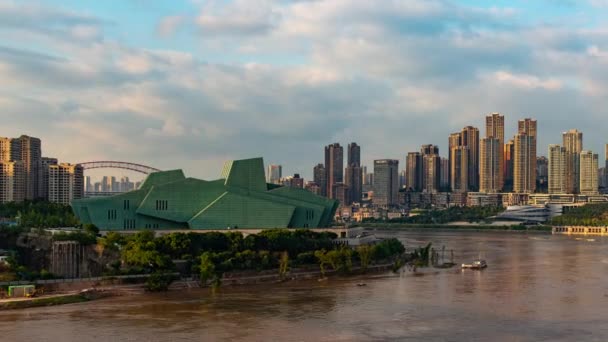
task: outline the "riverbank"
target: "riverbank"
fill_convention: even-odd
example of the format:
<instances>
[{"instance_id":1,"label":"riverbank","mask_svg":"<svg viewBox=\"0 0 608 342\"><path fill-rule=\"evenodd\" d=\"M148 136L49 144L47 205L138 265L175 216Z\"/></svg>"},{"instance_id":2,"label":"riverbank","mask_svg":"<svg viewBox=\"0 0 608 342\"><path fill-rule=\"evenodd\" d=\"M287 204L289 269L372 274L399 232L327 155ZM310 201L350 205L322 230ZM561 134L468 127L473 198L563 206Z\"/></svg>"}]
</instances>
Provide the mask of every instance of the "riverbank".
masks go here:
<instances>
[{"instance_id":1,"label":"riverbank","mask_svg":"<svg viewBox=\"0 0 608 342\"><path fill-rule=\"evenodd\" d=\"M504 226L482 225L460 225L442 224L438 225L418 224L385 223L370 223L359 226L360 228L364 228L370 230L395 230L415 232L507 232L524 233L547 234L551 234L552 228L551 226L524 226L518 225Z\"/></svg>"},{"instance_id":2,"label":"riverbank","mask_svg":"<svg viewBox=\"0 0 608 342\"><path fill-rule=\"evenodd\" d=\"M41 297L0 299L0 311L81 303L105 298L129 295L141 295L146 293L144 283L136 284L117 284L83 290L79 289L83 286L78 283L71 283L76 288L71 291L67 282L62 288L64 293L46 294ZM355 267L348 273L341 273L335 270L328 270L323 273L318 269L309 268L293 270L281 277L278 270L262 272L242 272L225 274L221 281L221 287L232 287L265 284L276 284L304 280L324 279L338 277L373 276L391 271L395 266L394 262L368 266L364 271L361 267ZM167 291L171 292L194 288L202 288L198 279L192 278L182 278L171 283Z\"/></svg>"},{"instance_id":3,"label":"riverbank","mask_svg":"<svg viewBox=\"0 0 608 342\"><path fill-rule=\"evenodd\" d=\"M79 291L75 292L56 294L44 295L39 297L25 298L13 298L0 300L0 310L9 310L51 306L79 303L120 295L118 289L93 289L91 290Z\"/></svg>"}]
</instances>

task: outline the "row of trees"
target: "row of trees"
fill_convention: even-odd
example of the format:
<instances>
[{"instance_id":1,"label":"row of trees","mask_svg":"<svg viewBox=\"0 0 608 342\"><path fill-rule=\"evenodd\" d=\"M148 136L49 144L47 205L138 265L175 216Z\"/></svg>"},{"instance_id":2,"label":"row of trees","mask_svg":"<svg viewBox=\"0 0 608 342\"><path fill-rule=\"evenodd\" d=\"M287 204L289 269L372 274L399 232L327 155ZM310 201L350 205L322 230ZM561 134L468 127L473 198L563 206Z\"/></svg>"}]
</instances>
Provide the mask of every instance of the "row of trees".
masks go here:
<instances>
[{"instance_id":1,"label":"row of trees","mask_svg":"<svg viewBox=\"0 0 608 342\"><path fill-rule=\"evenodd\" d=\"M552 225L570 225L593 226L608 226L608 203L599 203L595 204L589 204L582 206L569 208L563 215L553 218L551 222Z\"/></svg>"},{"instance_id":2,"label":"row of trees","mask_svg":"<svg viewBox=\"0 0 608 342\"><path fill-rule=\"evenodd\" d=\"M504 208L500 206L478 206L476 207L452 207L445 209L434 209L423 211L416 215L388 220L388 222L395 223L418 224L441 224L458 221L476 222L485 220L502 212ZM364 222L372 223L375 222L385 222L380 220L370 218L363 221Z\"/></svg>"},{"instance_id":3,"label":"row of trees","mask_svg":"<svg viewBox=\"0 0 608 342\"><path fill-rule=\"evenodd\" d=\"M192 266L191 272L200 276L203 283L218 284L224 273L238 271L254 271L277 270L281 277L285 276L290 268L299 267L318 266L323 273L328 269L346 273L352 270L354 264L358 264L364 271L371 263L392 259L404 253L405 249L397 239L388 239L372 246L361 246L353 250L347 247L336 245L331 241L337 237L334 233L318 233L307 230L290 231L282 229L273 229L245 237L241 233L233 232L221 233L213 232L201 234L195 233L173 233L156 238L152 231L143 231L133 235L123 235L112 232L98 242L102 249L120 252L123 269L132 269L152 273L166 273L175 271L173 260L179 259L189 261ZM112 268L117 271L119 265L113 264Z\"/></svg>"},{"instance_id":4,"label":"row of trees","mask_svg":"<svg viewBox=\"0 0 608 342\"><path fill-rule=\"evenodd\" d=\"M42 201L25 201L23 202L13 202L0 204L0 218L17 221L20 227L35 228L73 227L78 225L79 221L75 216L70 206Z\"/></svg>"}]
</instances>

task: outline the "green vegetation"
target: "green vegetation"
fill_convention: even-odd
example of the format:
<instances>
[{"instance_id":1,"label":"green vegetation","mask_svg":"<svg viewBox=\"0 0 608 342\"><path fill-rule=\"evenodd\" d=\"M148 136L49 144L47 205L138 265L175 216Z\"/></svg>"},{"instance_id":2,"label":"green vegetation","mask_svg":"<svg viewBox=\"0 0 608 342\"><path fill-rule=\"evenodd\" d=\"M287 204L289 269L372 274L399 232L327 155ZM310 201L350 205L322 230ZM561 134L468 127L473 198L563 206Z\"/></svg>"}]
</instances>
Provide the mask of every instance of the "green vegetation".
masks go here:
<instances>
[{"instance_id":1,"label":"green vegetation","mask_svg":"<svg viewBox=\"0 0 608 342\"><path fill-rule=\"evenodd\" d=\"M608 203L598 203L596 204L589 204L579 207L574 207L570 208L562 215L552 219L551 224L559 226L573 225L588 226L608 226Z\"/></svg>"},{"instance_id":2,"label":"green vegetation","mask_svg":"<svg viewBox=\"0 0 608 342\"><path fill-rule=\"evenodd\" d=\"M172 260L186 260L192 265L191 272L200 276L201 285L219 286L224 273L231 272L276 270L280 280L286 279L290 268L319 266L323 274L327 268L340 273L346 274L352 271L354 263L359 263L365 270L372 262L392 261L405 252L403 245L396 239L387 239L373 246L361 246L355 250L334 244L332 240L338 237L332 233L318 233L307 230L290 231L283 229L264 230L258 234L245 237L240 233L235 232L221 233L216 232L202 233L174 233L155 238L152 231L143 231L133 235L108 234L105 238L100 239L99 245L108 250L119 251L122 264L108 263L108 273L113 274L127 274L135 271L154 274L149 280L149 289L157 291L166 288L171 283L159 275L177 271Z\"/></svg>"},{"instance_id":3,"label":"green vegetation","mask_svg":"<svg viewBox=\"0 0 608 342\"><path fill-rule=\"evenodd\" d=\"M75 216L70 206L47 202L39 201L26 201L18 203L15 202L0 204L0 217L3 218L16 221L20 227L31 228L46 228L69 227L74 227L79 225L79 221Z\"/></svg>"},{"instance_id":4,"label":"green vegetation","mask_svg":"<svg viewBox=\"0 0 608 342\"><path fill-rule=\"evenodd\" d=\"M435 209L420 211L418 215L388 220L379 220L371 218L364 220L362 224L380 222L398 223L417 224L443 224L457 221L478 222L487 220L489 217L494 216L505 210L502 206L480 206L478 207L452 207L445 209Z\"/></svg>"},{"instance_id":5,"label":"green vegetation","mask_svg":"<svg viewBox=\"0 0 608 342\"><path fill-rule=\"evenodd\" d=\"M175 276L171 274L167 273L160 272L156 272L151 274L146 281L144 286L147 291L154 292L158 292L167 291L171 283L175 280Z\"/></svg>"}]
</instances>

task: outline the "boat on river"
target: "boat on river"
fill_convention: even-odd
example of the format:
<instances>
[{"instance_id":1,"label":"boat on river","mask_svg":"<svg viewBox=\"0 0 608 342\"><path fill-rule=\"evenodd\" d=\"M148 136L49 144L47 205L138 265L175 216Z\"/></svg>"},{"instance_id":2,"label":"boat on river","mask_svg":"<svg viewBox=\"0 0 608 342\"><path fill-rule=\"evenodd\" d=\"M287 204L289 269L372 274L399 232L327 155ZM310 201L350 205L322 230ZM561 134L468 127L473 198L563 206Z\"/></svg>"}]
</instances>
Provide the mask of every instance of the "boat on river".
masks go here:
<instances>
[{"instance_id":1,"label":"boat on river","mask_svg":"<svg viewBox=\"0 0 608 342\"><path fill-rule=\"evenodd\" d=\"M487 265L486 261L482 259L478 259L469 264L466 264L464 263L460 266L464 269L482 269L487 267Z\"/></svg>"}]
</instances>

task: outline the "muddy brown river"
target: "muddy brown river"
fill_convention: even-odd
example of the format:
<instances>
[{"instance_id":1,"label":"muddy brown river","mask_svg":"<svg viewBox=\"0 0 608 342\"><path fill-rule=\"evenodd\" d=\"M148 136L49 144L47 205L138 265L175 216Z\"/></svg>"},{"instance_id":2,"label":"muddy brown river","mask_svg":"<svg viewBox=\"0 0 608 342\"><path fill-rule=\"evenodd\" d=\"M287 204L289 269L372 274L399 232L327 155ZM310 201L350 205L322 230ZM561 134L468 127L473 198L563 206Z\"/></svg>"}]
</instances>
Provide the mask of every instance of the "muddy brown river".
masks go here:
<instances>
[{"instance_id":1,"label":"muddy brown river","mask_svg":"<svg viewBox=\"0 0 608 342\"><path fill-rule=\"evenodd\" d=\"M333 278L326 282L306 281L248 287L225 288L214 294L205 289L114 298L73 305L0 312L0 341L233 341L608 341L608 239L596 237L577 240L573 237L496 232L487 233L414 233L376 232L380 236L398 236L409 248L430 242L454 250L456 262L468 262L481 254L490 266L482 271L451 269L425 269L418 275L404 270L398 275L389 274L363 278Z\"/></svg>"}]
</instances>

